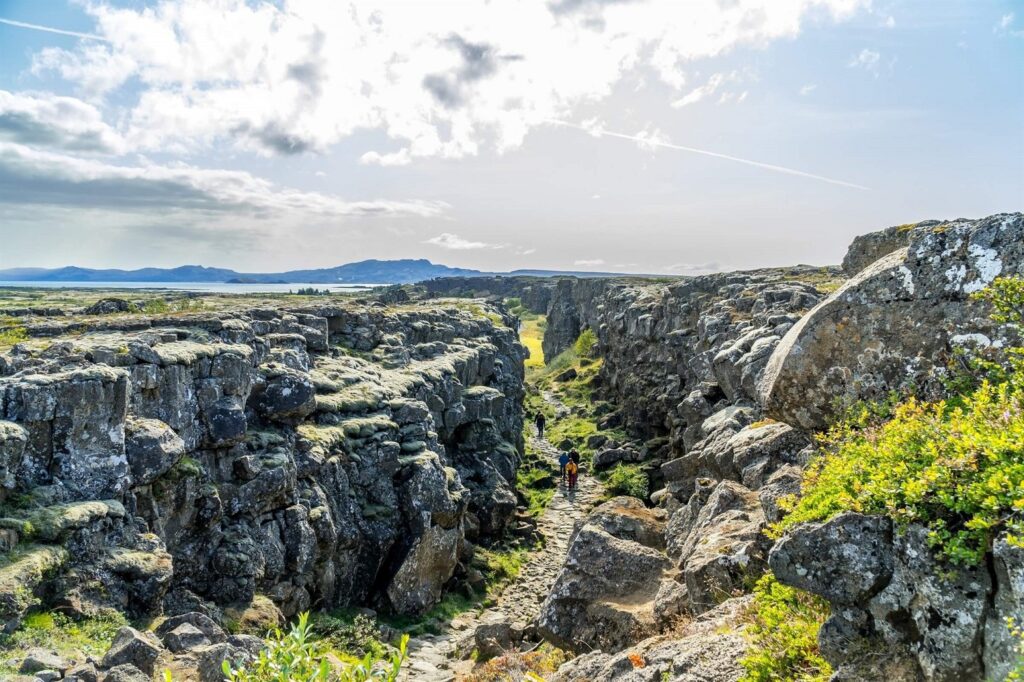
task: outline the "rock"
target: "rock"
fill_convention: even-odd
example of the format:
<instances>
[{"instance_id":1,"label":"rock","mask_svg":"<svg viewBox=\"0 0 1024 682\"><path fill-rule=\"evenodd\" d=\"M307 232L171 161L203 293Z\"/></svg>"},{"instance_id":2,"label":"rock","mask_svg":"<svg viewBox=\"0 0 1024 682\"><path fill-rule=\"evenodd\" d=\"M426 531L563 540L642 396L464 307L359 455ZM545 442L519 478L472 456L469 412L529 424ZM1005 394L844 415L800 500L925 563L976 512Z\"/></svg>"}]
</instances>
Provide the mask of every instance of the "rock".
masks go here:
<instances>
[{"instance_id":1,"label":"rock","mask_svg":"<svg viewBox=\"0 0 1024 682\"><path fill-rule=\"evenodd\" d=\"M620 462L635 462L640 460L640 454L631 448L612 448L602 450L594 454L592 461L594 468L598 471L609 468Z\"/></svg>"},{"instance_id":2,"label":"rock","mask_svg":"<svg viewBox=\"0 0 1024 682\"><path fill-rule=\"evenodd\" d=\"M87 315L105 315L129 312L133 310L134 306L126 300L114 297L110 297L101 299L84 309L83 313Z\"/></svg>"},{"instance_id":3,"label":"rock","mask_svg":"<svg viewBox=\"0 0 1024 682\"><path fill-rule=\"evenodd\" d=\"M992 550L993 577L995 582L992 607L987 614L984 625L983 666L989 678L997 680L1005 679L1019 659L1019 640L1011 634L1007 620L1012 618L1019 628L1024 624L1024 549L1010 543L1006 536L995 539Z\"/></svg>"},{"instance_id":4,"label":"rock","mask_svg":"<svg viewBox=\"0 0 1024 682\"><path fill-rule=\"evenodd\" d=\"M98 682L99 678L99 674L92 663L86 663L69 668L65 673L64 679L68 682Z\"/></svg>"},{"instance_id":5,"label":"rock","mask_svg":"<svg viewBox=\"0 0 1024 682\"><path fill-rule=\"evenodd\" d=\"M54 670L46 669L48 670L41 670L35 673L35 679L41 682L54 682L62 678L61 672Z\"/></svg>"},{"instance_id":6,"label":"rock","mask_svg":"<svg viewBox=\"0 0 1024 682\"><path fill-rule=\"evenodd\" d=\"M497 614L477 626L474 631L474 644L481 660L487 660L504 654L513 648L512 624L507 617Z\"/></svg>"},{"instance_id":7,"label":"rock","mask_svg":"<svg viewBox=\"0 0 1024 682\"><path fill-rule=\"evenodd\" d=\"M122 664L113 667L106 672L103 678L103 682L152 682L151 676L133 665L129 664Z\"/></svg>"},{"instance_id":8,"label":"rock","mask_svg":"<svg viewBox=\"0 0 1024 682\"><path fill-rule=\"evenodd\" d=\"M62 672L68 668L67 663L55 652L40 648L32 648L27 651L23 660L18 669L19 673L28 674L37 673L44 670L54 670Z\"/></svg>"},{"instance_id":9,"label":"rock","mask_svg":"<svg viewBox=\"0 0 1024 682\"><path fill-rule=\"evenodd\" d=\"M833 603L843 605L856 605L875 595L888 584L893 572L892 536L892 523L887 517L867 516L853 512L845 512L824 523L803 524L792 529L775 544L769 555L769 566L780 582L821 596Z\"/></svg>"},{"instance_id":10,"label":"rock","mask_svg":"<svg viewBox=\"0 0 1024 682\"><path fill-rule=\"evenodd\" d=\"M283 368L276 368L268 373L265 386L259 392L254 394L253 399L257 410L266 418L278 421L286 421L303 418L311 413L315 408L315 389L307 375L297 371Z\"/></svg>"},{"instance_id":11,"label":"rock","mask_svg":"<svg viewBox=\"0 0 1024 682\"><path fill-rule=\"evenodd\" d=\"M855 237L847 250L842 262L842 270L849 277L853 277L881 258L909 245L915 229L934 227L942 224L938 221L932 220L914 224L895 226Z\"/></svg>"},{"instance_id":12,"label":"rock","mask_svg":"<svg viewBox=\"0 0 1024 682\"><path fill-rule=\"evenodd\" d=\"M129 664L151 676L154 671L154 665L162 650L160 643L153 635L126 626L118 630L109 649L103 657L100 667L107 668L112 668Z\"/></svg>"},{"instance_id":13,"label":"rock","mask_svg":"<svg viewBox=\"0 0 1024 682\"><path fill-rule=\"evenodd\" d=\"M223 629L209 617L201 613L195 612L190 612L170 617L163 621L155 630L155 634L166 643L166 637L183 625L189 625L208 639L210 643L219 643L225 641L227 636ZM275 617L273 626L267 627L268 631L279 622Z\"/></svg>"},{"instance_id":14,"label":"rock","mask_svg":"<svg viewBox=\"0 0 1024 682\"><path fill-rule=\"evenodd\" d=\"M745 672L739 663L747 651L747 640L744 635L742 621L749 602L749 597L729 600L668 635L643 640L625 650L614 653L592 652L574 659L564 664L548 679L553 682L733 682L741 678Z\"/></svg>"},{"instance_id":15,"label":"rock","mask_svg":"<svg viewBox=\"0 0 1024 682\"><path fill-rule=\"evenodd\" d=\"M622 648L657 630L657 623L654 613L654 603L661 583L670 569L669 561L659 549L644 545L631 538L647 538L654 534L661 543L660 533L652 533L659 523L654 516L628 521L629 517L639 512L633 498L615 498L598 508L581 527L570 545L566 560L541 608L538 624L539 634L560 647L578 651L594 648ZM624 537L614 537L608 530L620 531Z\"/></svg>"},{"instance_id":16,"label":"rock","mask_svg":"<svg viewBox=\"0 0 1024 682\"><path fill-rule=\"evenodd\" d=\"M785 465L772 474L758 491L758 496L767 524L779 523L786 513L780 508L780 501L786 498L795 497L800 493L802 477L802 472L799 467L792 465Z\"/></svg>"},{"instance_id":17,"label":"rock","mask_svg":"<svg viewBox=\"0 0 1024 682\"><path fill-rule=\"evenodd\" d=\"M184 456L186 449L184 441L165 423L154 419L128 418L125 423L125 453L128 459L135 485L147 485L165 473Z\"/></svg>"},{"instance_id":18,"label":"rock","mask_svg":"<svg viewBox=\"0 0 1024 682\"><path fill-rule=\"evenodd\" d=\"M578 374L575 368L570 368L555 376L555 381L560 382L567 382L573 380L577 378Z\"/></svg>"},{"instance_id":19,"label":"rock","mask_svg":"<svg viewBox=\"0 0 1024 682\"><path fill-rule=\"evenodd\" d=\"M961 220L913 228L908 247L899 249L875 262L846 283L791 327L771 356L758 389L766 415L804 429L824 428L843 406L857 400L875 400L912 387L924 399L943 395L942 379L954 348L965 343L988 345L1004 343L1010 331L996 325L989 318L987 306L970 297L998 277L1024 274L1024 213L994 215L980 220Z\"/></svg>"},{"instance_id":20,"label":"rock","mask_svg":"<svg viewBox=\"0 0 1024 682\"><path fill-rule=\"evenodd\" d=\"M222 682L224 678L223 665L226 661L229 666L236 669L256 659L255 655L247 649L225 642L197 649L192 652L197 661L197 674L199 682Z\"/></svg>"},{"instance_id":21,"label":"rock","mask_svg":"<svg viewBox=\"0 0 1024 682\"><path fill-rule=\"evenodd\" d=\"M11 489L15 487L17 475L21 464L22 458L28 438L28 432L16 423L0 420L0 488Z\"/></svg>"},{"instance_id":22,"label":"rock","mask_svg":"<svg viewBox=\"0 0 1024 682\"><path fill-rule=\"evenodd\" d=\"M200 630L194 626L188 623L182 623L173 630L167 633L162 639L165 646L172 652L179 652L211 644L210 639Z\"/></svg>"},{"instance_id":23,"label":"rock","mask_svg":"<svg viewBox=\"0 0 1024 682\"><path fill-rule=\"evenodd\" d=\"M977 567L961 567L953 574L935 558L927 539L928 531L920 526L911 526L905 533L894 538L895 557L892 578L888 585L868 602L867 610L872 616L876 631L886 643L905 645L916 657L926 680L946 681L984 678L981 656L983 632L983 619L992 585L987 570Z\"/></svg>"}]
</instances>

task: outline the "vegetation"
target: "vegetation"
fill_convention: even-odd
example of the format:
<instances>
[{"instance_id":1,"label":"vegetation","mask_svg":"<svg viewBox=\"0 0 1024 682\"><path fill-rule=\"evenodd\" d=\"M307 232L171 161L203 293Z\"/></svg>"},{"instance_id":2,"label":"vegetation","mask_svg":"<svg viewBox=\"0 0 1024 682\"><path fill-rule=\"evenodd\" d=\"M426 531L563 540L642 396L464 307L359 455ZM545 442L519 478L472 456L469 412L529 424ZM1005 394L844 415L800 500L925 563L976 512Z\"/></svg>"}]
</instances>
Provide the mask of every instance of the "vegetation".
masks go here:
<instances>
[{"instance_id":1,"label":"vegetation","mask_svg":"<svg viewBox=\"0 0 1024 682\"><path fill-rule=\"evenodd\" d=\"M13 675L26 650L37 647L53 650L62 657L83 659L88 656L101 657L109 647L117 631L127 623L123 616L113 610L101 616L75 621L62 614L48 611L38 611L25 616L19 628L10 634L0 635L0 679L7 674Z\"/></svg>"},{"instance_id":2,"label":"vegetation","mask_svg":"<svg viewBox=\"0 0 1024 682\"><path fill-rule=\"evenodd\" d=\"M746 673L740 682L772 682L782 680L802 682L825 682L833 672L818 651L817 636L820 626L828 616L828 605L822 598L780 584L770 572L762 577L755 586L753 602L747 615L748 620L747 633L750 643L747 654L740 662Z\"/></svg>"},{"instance_id":3,"label":"vegetation","mask_svg":"<svg viewBox=\"0 0 1024 682\"><path fill-rule=\"evenodd\" d=\"M931 404L911 398L894 406L860 406L821 437L825 452L806 471L800 500L790 505L790 513L775 529L776 534L799 522L827 519L845 510L886 514L900 524L919 523L930 529L929 540L951 564L980 564L996 535L1006 531L1011 542L1024 545L1024 363L1021 349L1011 349L1002 363L984 361L987 376L962 394ZM984 297L994 304L996 320L1018 325L1024 322L1024 285L1020 279L998 280Z\"/></svg>"},{"instance_id":4,"label":"vegetation","mask_svg":"<svg viewBox=\"0 0 1024 682\"><path fill-rule=\"evenodd\" d=\"M543 682L544 676L555 672L567 659L565 652L545 644L535 651L527 652L516 652L493 658L463 678L467 682Z\"/></svg>"},{"instance_id":5,"label":"vegetation","mask_svg":"<svg viewBox=\"0 0 1024 682\"><path fill-rule=\"evenodd\" d=\"M541 454L533 450L528 443L524 457L516 473L516 488L526 501L528 513L532 516L536 517L541 515L554 495L557 485L551 462ZM525 428L530 429L529 424Z\"/></svg>"},{"instance_id":6,"label":"vegetation","mask_svg":"<svg viewBox=\"0 0 1024 682\"><path fill-rule=\"evenodd\" d=\"M545 364L542 343L544 332L546 328L546 319L542 316L534 316L534 319L521 319L520 334L520 341L530 350L530 357L525 361L525 366L528 373L544 368Z\"/></svg>"},{"instance_id":7,"label":"vegetation","mask_svg":"<svg viewBox=\"0 0 1024 682\"><path fill-rule=\"evenodd\" d=\"M312 287L307 287L303 288L299 288L295 293L302 296L327 296L331 295L331 291L326 288L322 290ZM290 289L288 293L291 293Z\"/></svg>"},{"instance_id":8,"label":"vegetation","mask_svg":"<svg viewBox=\"0 0 1024 682\"><path fill-rule=\"evenodd\" d=\"M223 663L223 671L227 682L291 682L295 680L306 682L346 682L383 681L392 682L397 679L405 654L408 637L403 637L398 650L390 653L385 657L378 657L371 653L354 662L344 662L332 649L328 642L317 637L310 622L308 613L303 613L287 632L275 631L268 640L266 648L260 652L259 658L254 663L234 667L229 660Z\"/></svg>"},{"instance_id":9,"label":"vegetation","mask_svg":"<svg viewBox=\"0 0 1024 682\"><path fill-rule=\"evenodd\" d=\"M26 340L29 338L27 331L25 327L17 324L12 320L0 321L0 348L9 347Z\"/></svg>"},{"instance_id":10,"label":"vegetation","mask_svg":"<svg viewBox=\"0 0 1024 682\"><path fill-rule=\"evenodd\" d=\"M641 466L634 464L620 464L609 471L605 480L606 489L613 495L623 495L635 497L646 501L649 494L649 481L646 473Z\"/></svg>"}]
</instances>

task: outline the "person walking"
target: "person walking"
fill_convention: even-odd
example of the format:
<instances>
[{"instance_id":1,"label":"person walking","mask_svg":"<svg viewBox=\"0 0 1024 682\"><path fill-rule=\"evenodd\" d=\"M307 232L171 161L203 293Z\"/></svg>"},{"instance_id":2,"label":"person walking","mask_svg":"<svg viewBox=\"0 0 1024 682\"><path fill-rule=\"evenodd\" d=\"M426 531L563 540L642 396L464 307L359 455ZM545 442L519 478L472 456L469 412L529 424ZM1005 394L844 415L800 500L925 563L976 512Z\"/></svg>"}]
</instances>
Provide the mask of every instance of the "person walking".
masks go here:
<instances>
[{"instance_id":1,"label":"person walking","mask_svg":"<svg viewBox=\"0 0 1024 682\"><path fill-rule=\"evenodd\" d=\"M546 423L546 418L542 412L538 412L535 418L535 423L537 430L538 434L538 438L544 438L544 431Z\"/></svg>"},{"instance_id":2,"label":"person walking","mask_svg":"<svg viewBox=\"0 0 1024 682\"><path fill-rule=\"evenodd\" d=\"M570 459L578 466L579 466L581 459L579 452L573 448L569 454Z\"/></svg>"},{"instance_id":3,"label":"person walking","mask_svg":"<svg viewBox=\"0 0 1024 682\"><path fill-rule=\"evenodd\" d=\"M560 474L561 482L564 483L566 482L566 466L570 463L571 459L569 454L565 452L561 452L558 462L560 467Z\"/></svg>"},{"instance_id":4,"label":"person walking","mask_svg":"<svg viewBox=\"0 0 1024 682\"><path fill-rule=\"evenodd\" d=\"M575 490L577 483L578 472L579 468L577 463L571 459L566 466L566 471L568 479L568 490Z\"/></svg>"}]
</instances>

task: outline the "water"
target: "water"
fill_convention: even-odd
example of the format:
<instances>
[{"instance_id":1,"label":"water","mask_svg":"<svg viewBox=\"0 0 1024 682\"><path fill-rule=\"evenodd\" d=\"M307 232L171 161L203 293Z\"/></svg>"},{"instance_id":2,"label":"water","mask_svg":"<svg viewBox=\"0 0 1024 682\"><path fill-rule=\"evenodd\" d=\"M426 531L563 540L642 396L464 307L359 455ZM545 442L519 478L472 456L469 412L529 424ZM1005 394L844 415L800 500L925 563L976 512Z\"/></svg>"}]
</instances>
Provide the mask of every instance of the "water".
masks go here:
<instances>
[{"instance_id":1,"label":"water","mask_svg":"<svg viewBox=\"0 0 1024 682\"><path fill-rule=\"evenodd\" d=\"M211 282L65 282L43 281L0 281L0 287L60 289L111 289L134 290L168 290L226 294L279 293L297 292L298 289L311 287L320 290L326 289L338 293L350 293L363 291L369 288L384 285L372 284L347 284L289 283L285 284L273 283L233 283Z\"/></svg>"}]
</instances>

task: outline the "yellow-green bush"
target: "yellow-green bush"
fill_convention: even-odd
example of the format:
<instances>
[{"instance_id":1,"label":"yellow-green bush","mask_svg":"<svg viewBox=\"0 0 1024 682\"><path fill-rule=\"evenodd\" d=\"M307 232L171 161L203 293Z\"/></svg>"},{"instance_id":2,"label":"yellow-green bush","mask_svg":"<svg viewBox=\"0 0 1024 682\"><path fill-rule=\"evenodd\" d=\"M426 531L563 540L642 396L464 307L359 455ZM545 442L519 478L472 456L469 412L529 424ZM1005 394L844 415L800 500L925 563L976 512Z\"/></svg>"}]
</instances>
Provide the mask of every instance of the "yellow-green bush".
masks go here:
<instances>
[{"instance_id":1,"label":"yellow-green bush","mask_svg":"<svg viewBox=\"0 0 1024 682\"><path fill-rule=\"evenodd\" d=\"M614 495L624 495L636 497L642 500L646 500L649 493L649 479L642 467L634 464L624 464L620 463L608 473L605 482L607 490Z\"/></svg>"},{"instance_id":2,"label":"yellow-green bush","mask_svg":"<svg viewBox=\"0 0 1024 682\"><path fill-rule=\"evenodd\" d=\"M770 573L758 580L754 590L754 598L748 616L747 636L751 642L746 655L740 662L746 672L740 682L775 682L780 681L823 682L829 678L832 672L828 663L822 658L818 649L817 636L821 625L828 616L828 605L823 599L781 584Z\"/></svg>"},{"instance_id":3,"label":"yellow-green bush","mask_svg":"<svg viewBox=\"0 0 1024 682\"><path fill-rule=\"evenodd\" d=\"M397 679L405 654L407 637L403 637L399 649L385 658L376 658L371 652L356 662L343 662L327 643L313 635L308 612L299 616L298 620L287 632L277 631L272 634L257 660L249 664L234 666L226 660L222 667L227 682L293 682L298 679L307 682L361 682L372 681L393 682Z\"/></svg>"}]
</instances>

